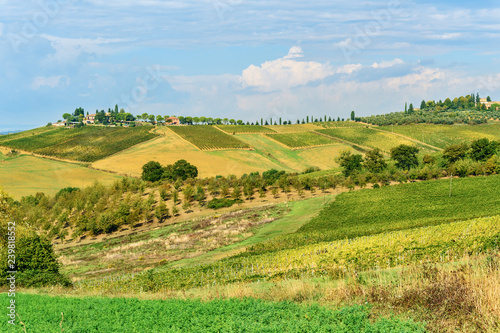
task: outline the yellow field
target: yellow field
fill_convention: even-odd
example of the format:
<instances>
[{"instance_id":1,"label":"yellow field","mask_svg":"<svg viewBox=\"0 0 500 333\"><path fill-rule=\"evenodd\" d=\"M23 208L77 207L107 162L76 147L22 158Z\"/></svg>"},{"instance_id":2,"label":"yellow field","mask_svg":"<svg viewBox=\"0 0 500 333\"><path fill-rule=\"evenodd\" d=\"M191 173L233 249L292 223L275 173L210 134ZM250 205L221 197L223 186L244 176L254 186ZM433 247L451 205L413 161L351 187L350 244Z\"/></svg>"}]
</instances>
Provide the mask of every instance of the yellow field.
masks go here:
<instances>
[{"instance_id":1,"label":"yellow field","mask_svg":"<svg viewBox=\"0 0 500 333\"><path fill-rule=\"evenodd\" d=\"M256 171L261 172L273 168L280 168L280 166L254 151L244 150L202 151L178 136L170 130L160 128L155 131L163 134L163 136L133 147L127 150L92 164L93 167L101 169L110 170L130 175L139 176L142 172L142 166L152 160L160 162L163 165L172 164L181 158L198 167L199 177L209 177L219 175L227 175L232 174L239 175Z\"/></svg>"},{"instance_id":2,"label":"yellow field","mask_svg":"<svg viewBox=\"0 0 500 333\"><path fill-rule=\"evenodd\" d=\"M310 166L317 166L324 169L338 166L334 159L340 151L349 147L342 144L334 144L327 147L320 147L298 151L293 151L260 134L235 134L237 138L249 144L255 150L236 150L202 151L167 129L159 128L155 131L163 136L141 144L137 145L127 150L91 164L98 169L110 170L124 174L137 176L141 174L143 165L151 160L158 161L163 165L172 164L181 158L198 167L199 177L208 177L233 174L238 176L248 173L257 171L262 172L274 168L283 170L300 172Z\"/></svg>"},{"instance_id":3,"label":"yellow field","mask_svg":"<svg viewBox=\"0 0 500 333\"><path fill-rule=\"evenodd\" d=\"M23 196L35 194L41 192L52 195L56 193L61 189L67 187L77 187L81 188L90 185L96 181L107 185L122 177L105 172L90 169L80 165L71 163L55 161L47 159L24 155L11 158L7 158L0 153L0 186L9 194L18 200Z\"/></svg>"}]
</instances>

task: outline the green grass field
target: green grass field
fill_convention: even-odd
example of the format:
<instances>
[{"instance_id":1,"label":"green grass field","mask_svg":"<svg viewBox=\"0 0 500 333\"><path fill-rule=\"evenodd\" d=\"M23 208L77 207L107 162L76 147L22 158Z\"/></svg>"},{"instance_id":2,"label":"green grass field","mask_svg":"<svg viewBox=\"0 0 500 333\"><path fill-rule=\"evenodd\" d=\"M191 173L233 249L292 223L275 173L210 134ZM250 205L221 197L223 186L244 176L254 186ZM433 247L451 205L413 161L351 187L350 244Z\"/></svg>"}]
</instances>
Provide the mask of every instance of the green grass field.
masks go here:
<instances>
[{"instance_id":1,"label":"green grass field","mask_svg":"<svg viewBox=\"0 0 500 333\"><path fill-rule=\"evenodd\" d=\"M86 126L74 129L61 128L42 132L37 134L33 131L33 135L21 136L22 133L17 137L0 141L1 145L11 148L32 152L43 155L51 156L63 159L67 159L85 162L93 162L111 155L131 147L137 144L154 138L157 135L150 133L151 127L147 126L136 127L134 128Z\"/></svg>"},{"instance_id":2,"label":"green grass field","mask_svg":"<svg viewBox=\"0 0 500 333\"><path fill-rule=\"evenodd\" d=\"M268 137L273 139L291 148L299 148L315 146L332 144L336 143L334 140L317 134L313 132L299 132L297 133L273 134L267 134Z\"/></svg>"},{"instance_id":3,"label":"green grass field","mask_svg":"<svg viewBox=\"0 0 500 333\"><path fill-rule=\"evenodd\" d=\"M367 147L374 148L378 148L385 152L389 152L392 148L401 144L414 145L418 146L423 151L429 151L429 148L420 144L416 143L412 141L395 135L390 133L381 132L371 128L361 127L343 127L341 128L333 128L318 130L318 132L350 142Z\"/></svg>"},{"instance_id":4,"label":"green grass field","mask_svg":"<svg viewBox=\"0 0 500 333\"><path fill-rule=\"evenodd\" d=\"M223 132L213 126L203 125L197 126L175 126L167 127L177 134L200 149L203 150L229 149L242 148L250 148L248 145L234 137Z\"/></svg>"},{"instance_id":5,"label":"green grass field","mask_svg":"<svg viewBox=\"0 0 500 333\"><path fill-rule=\"evenodd\" d=\"M331 205L325 208L309 222L300 228L297 233L281 237L255 245L249 252L254 253L260 253L311 244L323 241L330 241L372 235L385 232L439 224L453 221L470 219L485 216L500 215L500 176L453 179L451 199L449 195L450 181L446 179L434 181L404 184L374 189L368 189L352 192L347 192L339 195Z\"/></svg>"},{"instance_id":6,"label":"green grass field","mask_svg":"<svg viewBox=\"0 0 500 333\"><path fill-rule=\"evenodd\" d=\"M236 300L220 300L203 303L195 300L145 300L114 298L69 298L24 294L16 294L17 313L26 326L26 332L54 332L63 330L67 333L94 332L106 333L111 332L183 332L339 332L425 332L422 324L396 318L372 320L368 306L359 306L347 307L337 310L316 306L303 306L287 302L266 302L252 299ZM16 328L10 327L5 318L0 327L0 332L23 332L23 327L16 318ZM0 299L3 305L10 301L6 294L1 294ZM60 314L64 312L64 320Z\"/></svg>"},{"instance_id":7,"label":"green grass field","mask_svg":"<svg viewBox=\"0 0 500 333\"><path fill-rule=\"evenodd\" d=\"M437 125L427 124L391 126L385 126L379 127L382 129L395 132L443 149L452 144L457 144L465 142L469 143L474 140L480 139L485 137L491 140L500 140L500 123L489 123L491 124L474 125L474 126L461 124L451 125Z\"/></svg>"},{"instance_id":8,"label":"green grass field","mask_svg":"<svg viewBox=\"0 0 500 333\"><path fill-rule=\"evenodd\" d=\"M217 127L221 129L225 132L229 134L238 134L269 133L275 133L275 131L267 127L262 126L258 125L217 125Z\"/></svg>"}]
</instances>

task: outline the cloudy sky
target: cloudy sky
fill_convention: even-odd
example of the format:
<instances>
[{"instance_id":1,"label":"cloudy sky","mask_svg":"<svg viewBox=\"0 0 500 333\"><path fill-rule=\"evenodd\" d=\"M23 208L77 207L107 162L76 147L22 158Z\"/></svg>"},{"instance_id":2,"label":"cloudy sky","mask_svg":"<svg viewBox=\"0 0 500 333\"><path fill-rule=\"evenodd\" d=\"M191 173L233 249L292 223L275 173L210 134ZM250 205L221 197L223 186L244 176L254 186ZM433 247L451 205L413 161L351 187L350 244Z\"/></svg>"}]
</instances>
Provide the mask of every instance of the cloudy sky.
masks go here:
<instances>
[{"instance_id":1,"label":"cloudy sky","mask_svg":"<svg viewBox=\"0 0 500 333\"><path fill-rule=\"evenodd\" d=\"M150 114L232 117L252 122L264 116L295 120L306 115L348 117L352 109L359 115L370 115L403 110L405 102L419 104L422 99L443 99L476 92L500 100L500 6L492 1L359 1L313 0L309 1L259 0L25 0L0 0L0 131L39 126L60 119L62 114L81 106L90 113L118 105L135 114L146 112Z\"/></svg>"}]
</instances>

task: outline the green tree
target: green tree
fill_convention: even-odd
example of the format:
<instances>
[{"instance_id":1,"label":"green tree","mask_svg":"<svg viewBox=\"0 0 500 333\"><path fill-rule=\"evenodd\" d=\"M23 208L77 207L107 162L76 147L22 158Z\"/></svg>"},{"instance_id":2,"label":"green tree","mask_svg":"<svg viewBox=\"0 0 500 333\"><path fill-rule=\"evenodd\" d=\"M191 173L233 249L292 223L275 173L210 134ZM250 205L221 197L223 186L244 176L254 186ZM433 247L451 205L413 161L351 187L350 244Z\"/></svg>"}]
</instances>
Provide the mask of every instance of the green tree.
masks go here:
<instances>
[{"instance_id":1,"label":"green tree","mask_svg":"<svg viewBox=\"0 0 500 333\"><path fill-rule=\"evenodd\" d=\"M365 156L364 162L364 166L371 172L375 173L379 173L383 171L387 166L387 164L379 148L375 148L375 149L368 151Z\"/></svg>"},{"instance_id":2,"label":"green tree","mask_svg":"<svg viewBox=\"0 0 500 333\"><path fill-rule=\"evenodd\" d=\"M167 177L173 179L180 179L185 180L189 178L196 178L198 175L198 171L197 167L191 164L185 160L181 159L176 162L172 165L171 169L167 171Z\"/></svg>"},{"instance_id":3,"label":"green tree","mask_svg":"<svg viewBox=\"0 0 500 333\"><path fill-rule=\"evenodd\" d=\"M391 154L391 158L395 161L398 168L410 170L413 167L417 167L419 165L417 155L419 151L418 147L401 144L399 146L392 148L390 154Z\"/></svg>"},{"instance_id":4,"label":"green tree","mask_svg":"<svg viewBox=\"0 0 500 333\"><path fill-rule=\"evenodd\" d=\"M163 122L164 118L160 115L157 115L156 117L156 121L159 122Z\"/></svg>"},{"instance_id":5,"label":"green tree","mask_svg":"<svg viewBox=\"0 0 500 333\"><path fill-rule=\"evenodd\" d=\"M491 102L491 100L490 96L487 96L487 102Z\"/></svg>"},{"instance_id":6,"label":"green tree","mask_svg":"<svg viewBox=\"0 0 500 333\"><path fill-rule=\"evenodd\" d=\"M424 101L426 100L422 100L420 107L421 110L425 110L427 106L426 102Z\"/></svg>"},{"instance_id":7,"label":"green tree","mask_svg":"<svg viewBox=\"0 0 500 333\"><path fill-rule=\"evenodd\" d=\"M143 165L142 170L142 174L141 178L146 181L150 181L153 182L158 181L164 178L165 178L165 174L164 169L159 162L153 161L151 161Z\"/></svg>"},{"instance_id":8,"label":"green tree","mask_svg":"<svg viewBox=\"0 0 500 333\"><path fill-rule=\"evenodd\" d=\"M356 120L355 119L355 111L351 111L351 112L350 116L352 121ZM326 121L326 116L325 119Z\"/></svg>"},{"instance_id":9,"label":"green tree","mask_svg":"<svg viewBox=\"0 0 500 333\"><path fill-rule=\"evenodd\" d=\"M408 114L413 114L414 112L414 108L412 103L410 103L408 111Z\"/></svg>"},{"instance_id":10,"label":"green tree","mask_svg":"<svg viewBox=\"0 0 500 333\"><path fill-rule=\"evenodd\" d=\"M470 148L470 156L473 160L478 161L484 161L488 159L495 154L499 144L497 141L491 141L486 138L482 138L484 139L479 139L472 142Z\"/></svg>"},{"instance_id":11,"label":"green tree","mask_svg":"<svg viewBox=\"0 0 500 333\"><path fill-rule=\"evenodd\" d=\"M445 160L449 163L454 163L466 157L468 149L468 148L467 144L463 143L464 144L456 144L447 146L444 150L442 155Z\"/></svg>"},{"instance_id":12,"label":"green tree","mask_svg":"<svg viewBox=\"0 0 500 333\"><path fill-rule=\"evenodd\" d=\"M357 154L353 154L349 151L343 151L338 159L339 164L343 168L342 173L347 177L354 173L358 171L361 171L362 167L362 162L363 160L362 155Z\"/></svg>"}]
</instances>

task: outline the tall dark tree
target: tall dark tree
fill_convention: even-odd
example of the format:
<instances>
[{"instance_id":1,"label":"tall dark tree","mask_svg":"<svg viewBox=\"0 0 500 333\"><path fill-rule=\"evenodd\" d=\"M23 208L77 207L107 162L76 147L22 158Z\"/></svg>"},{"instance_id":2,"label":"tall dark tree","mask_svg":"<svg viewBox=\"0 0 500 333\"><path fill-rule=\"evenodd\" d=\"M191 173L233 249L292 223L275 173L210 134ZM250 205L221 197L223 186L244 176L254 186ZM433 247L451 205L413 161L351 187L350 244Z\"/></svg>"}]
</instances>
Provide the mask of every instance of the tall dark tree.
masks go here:
<instances>
[{"instance_id":1,"label":"tall dark tree","mask_svg":"<svg viewBox=\"0 0 500 333\"><path fill-rule=\"evenodd\" d=\"M420 107L421 111L422 110L426 109L426 104L425 100L422 100Z\"/></svg>"},{"instance_id":2,"label":"tall dark tree","mask_svg":"<svg viewBox=\"0 0 500 333\"><path fill-rule=\"evenodd\" d=\"M351 111L350 117L353 122L355 119L355 111Z\"/></svg>"},{"instance_id":3,"label":"tall dark tree","mask_svg":"<svg viewBox=\"0 0 500 333\"><path fill-rule=\"evenodd\" d=\"M414 112L414 108L412 103L410 103L408 111L408 114L413 114Z\"/></svg>"}]
</instances>

